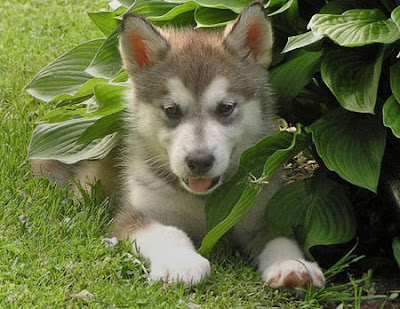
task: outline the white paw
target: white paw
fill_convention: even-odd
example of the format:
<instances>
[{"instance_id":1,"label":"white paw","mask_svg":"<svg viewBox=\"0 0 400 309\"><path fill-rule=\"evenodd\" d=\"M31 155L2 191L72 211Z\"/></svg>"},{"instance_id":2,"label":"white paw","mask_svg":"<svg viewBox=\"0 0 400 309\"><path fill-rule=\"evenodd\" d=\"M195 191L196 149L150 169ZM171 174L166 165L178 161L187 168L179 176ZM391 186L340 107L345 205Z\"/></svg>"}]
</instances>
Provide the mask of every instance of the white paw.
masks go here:
<instances>
[{"instance_id":1,"label":"white paw","mask_svg":"<svg viewBox=\"0 0 400 309\"><path fill-rule=\"evenodd\" d=\"M315 287L322 287L325 283L325 279L323 274L317 263L308 262L302 259L296 260L289 260L273 264L265 269L262 273L262 279L270 286L276 288L282 287L289 288L300 287L304 287L311 283Z\"/></svg>"},{"instance_id":2,"label":"white paw","mask_svg":"<svg viewBox=\"0 0 400 309\"><path fill-rule=\"evenodd\" d=\"M194 251L190 250L179 250L156 258L151 260L151 271L150 275L153 280L162 280L170 283L177 282L182 282L186 284L198 284L202 279L210 274L211 270L209 261Z\"/></svg>"}]
</instances>

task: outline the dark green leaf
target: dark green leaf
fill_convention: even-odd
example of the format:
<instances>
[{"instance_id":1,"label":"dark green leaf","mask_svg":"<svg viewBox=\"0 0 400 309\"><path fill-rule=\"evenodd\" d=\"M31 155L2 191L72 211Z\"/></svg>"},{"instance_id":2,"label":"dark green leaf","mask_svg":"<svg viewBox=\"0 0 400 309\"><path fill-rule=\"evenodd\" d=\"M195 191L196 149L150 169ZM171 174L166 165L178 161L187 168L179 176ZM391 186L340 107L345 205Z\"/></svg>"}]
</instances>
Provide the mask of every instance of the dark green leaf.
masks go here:
<instances>
[{"instance_id":1,"label":"dark green leaf","mask_svg":"<svg viewBox=\"0 0 400 309\"><path fill-rule=\"evenodd\" d=\"M383 121L385 126L390 128L395 136L399 138L400 138L400 105L399 101L394 97L396 96L391 96L385 103L383 109Z\"/></svg>"},{"instance_id":2,"label":"dark green leaf","mask_svg":"<svg viewBox=\"0 0 400 309\"><path fill-rule=\"evenodd\" d=\"M366 114L360 114L342 111L338 111L324 116L306 129L312 133L312 137L318 153L323 160L327 168L339 174L342 178L351 183L370 190L376 192L380 174L381 163L385 147L386 131L379 118Z\"/></svg>"},{"instance_id":3,"label":"dark green leaf","mask_svg":"<svg viewBox=\"0 0 400 309\"><path fill-rule=\"evenodd\" d=\"M85 70L90 63L104 41L103 39L98 39L81 44L56 59L41 70L26 87L27 92L33 96L47 102L49 102L55 98L62 94L74 95L79 88L89 80L93 78L92 76L85 72Z\"/></svg>"},{"instance_id":4,"label":"dark green leaf","mask_svg":"<svg viewBox=\"0 0 400 309\"><path fill-rule=\"evenodd\" d=\"M246 6L252 2L252 0L199 0L192 0L195 2L200 6L203 7L215 8L224 9L229 9L236 13L240 13ZM189 1L191 0L165 0L165 2L176 3L184 3Z\"/></svg>"},{"instance_id":5,"label":"dark green leaf","mask_svg":"<svg viewBox=\"0 0 400 309\"><path fill-rule=\"evenodd\" d=\"M207 254L217 242L219 238L237 223L250 208L258 194L262 189L264 181L268 181L282 166L286 162L296 154L309 145L308 137L298 129L294 136L288 133L283 133L265 138L256 145L243 153L240 162L238 170L230 180L211 194L207 201L206 208L206 212L207 226L210 231L205 237L199 250L203 254ZM254 179L259 179L263 181L254 181Z\"/></svg>"},{"instance_id":6,"label":"dark green leaf","mask_svg":"<svg viewBox=\"0 0 400 309\"><path fill-rule=\"evenodd\" d=\"M174 7L164 14L162 15L154 16L152 15L147 17L149 20L154 21L163 21L170 20L186 12L193 11L197 8L198 5L194 2L190 1L183 4Z\"/></svg>"},{"instance_id":7,"label":"dark green leaf","mask_svg":"<svg viewBox=\"0 0 400 309\"><path fill-rule=\"evenodd\" d=\"M376 9L366 10L368 9L357 9L347 11L340 15L330 14L315 14L310 21L308 27L312 30L315 35L320 35L327 36L336 43L342 46L350 47L359 46L376 43L383 43L388 44L392 43L400 38L400 31L392 19L388 19L382 12Z\"/></svg>"},{"instance_id":8,"label":"dark green leaf","mask_svg":"<svg viewBox=\"0 0 400 309\"><path fill-rule=\"evenodd\" d=\"M392 244L393 254L397 263L399 266L400 268L400 240L397 236L395 239L394 237Z\"/></svg>"},{"instance_id":9,"label":"dark green leaf","mask_svg":"<svg viewBox=\"0 0 400 309\"><path fill-rule=\"evenodd\" d=\"M400 102L400 62L397 62L397 63L391 66L390 69L390 83L392 92L398 101Z\"/></svg>"},{"instance_id":10,"label":"dark green leaf","mask_svg":"<svg viewBox=\"0 0 400 309\"><path fill-rule=\"evenodd\" d=\"M198 28L203 27L218 27L226 25L229 22L235 19L237 15L230 10L218 9L203 7L199 7L195 12L195 19Z\"/></svg>"},{"instance_id":11,"label":"dark green leaf","mask_svg":"<svg viewBox=\"0 0 400 309\"><path fill-rule=\"evenodd\" d=\"M177 6L176 4L171 3L167 3L167 1L157 0L142 0L140 1L135 1L134 5L131 7L129 11L140 15L146 16L147 18L154 17L163 16L167 14Z\"/></svg>"},{"instance_id":12,"label":"dark green leaf","mask_svg":"<svg viewBox=\"0 0 400 309\"><path fill-rule=\"evenodd\" d=\"M354 49L334 50L327 53L322 61L321 72L323 80L335 96L344 109L361 113L372 113L373 115L377 96L378 87L382 64L383 54L383 49L381 49L376 56L376 50L372 50L361 48Z\"/></svg>"},{"instance_id":13,"label":"dark green leaf","mask_svg":"<svg viewBox=\"0 0 400 309\"><path fill-rule=\"evenodd\" d=\"M358 9L360 7L357 7L354 0L334 0L327 3L326 3L320 11L320 14L341 14L345 12L346 11L354 9Z\"/></svg>"},{"instance_id":14,"label":"dark green leaf","mask_svg":"<svg viewBox=\"0 0 400 309\"><path fill-rule=\"evenodd\" d=\"M355 235L356 227L356 221L352 209L352 205L345 191L341 185L336 182L329 179L322 175L316 175L312 179L287 185L280 189L269 202L265 214L266 225L272 237L285 236L296 236L299 242L303 244L306 252L310 258L309 249L317 245L329 245L347 242L351 240Z\"/></svg>"},{"instance_id":15,"label":"dark green leaf","mask_svg":"<svg viewBox=\"0 0 400 309\"><path fill-rule=\"evenodd\" d=\"M288 0L287 2L283 4L280 8L273 12L268 14L268 16L274 16L282 13L289 9L294 5L297 5L297 0Z\"/></svg>"},{"instance_id":16,"label":"dark green leaf","mask_svg":"<svg viewBox=\"0 0 400 309\"><path fill-rule=\"evenodd\" d=\"M270 78L272 86L277 92L280 104L286 104L292 101L295 96L311 81L314 74L319 71L322 53L323 52L306 52L273 69L270 73Z\"/></svg>"}]
</instances>

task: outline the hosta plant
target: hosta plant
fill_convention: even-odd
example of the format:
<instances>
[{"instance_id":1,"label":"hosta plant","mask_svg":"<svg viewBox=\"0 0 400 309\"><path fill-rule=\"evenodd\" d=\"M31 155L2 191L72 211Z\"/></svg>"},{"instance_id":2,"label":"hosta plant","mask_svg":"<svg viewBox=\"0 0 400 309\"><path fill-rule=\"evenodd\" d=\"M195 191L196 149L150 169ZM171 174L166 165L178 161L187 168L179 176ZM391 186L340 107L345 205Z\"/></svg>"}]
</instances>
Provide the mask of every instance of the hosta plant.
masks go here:
<instances>
[{"instance_id":1,"label":"hosta plant","mask_svg":"<svg viewBox=\"0 0 400 309\"><path fill-rule=\"evenodd\" d=\"M400 138L400 16L400 2L395 0L332 0L270 0L264 4L275 28L275 51L270 73L270 80L275 93L281 117L296 127L295 133L283 132L266 138L243 153L238 170L234 176L210 196L205 209L209 231L199 250L206 255L221 237L246 213L262 188L279 169L301 151L313 156L321 165L320 171L313 178L284 186L266 206L265 219L272 236L293 235L303 244L306 253L313 246L343 243L353 239L356 231L356 221L346 183L377 193L387 136ZM252 0L112 0L109 10L87 14L105 37L84 42L56 59L40 71L26 87L29 94L54 106L41 120L33 134L29 150L29 158L54 159L70 164L82 160L96 160L104 157L119 144L122 136L123 96L128 86L126 73L123 69L118 48L118 38L122 16L128 12L142 14L159 26L220 27L232 20ZM394 252L399 256L398 239L395 239Z\"/></svg>"}]
</instances>

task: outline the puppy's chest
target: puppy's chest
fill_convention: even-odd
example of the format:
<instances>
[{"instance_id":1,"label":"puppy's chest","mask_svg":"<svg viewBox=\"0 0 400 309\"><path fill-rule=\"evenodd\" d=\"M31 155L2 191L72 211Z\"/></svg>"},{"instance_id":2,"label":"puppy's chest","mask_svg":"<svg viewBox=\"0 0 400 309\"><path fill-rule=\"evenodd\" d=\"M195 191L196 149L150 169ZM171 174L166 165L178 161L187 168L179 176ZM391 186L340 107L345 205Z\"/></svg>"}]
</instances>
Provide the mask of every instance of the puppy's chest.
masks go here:
<instances>
[{"instance_id":1,"label":"puppy's chest","mask_svg":"<svg viewBox=\"0 0 400 309\"><path fill-rule=\"evenodd\" d=\"M164 224L177 227L188 233L191 238L195 241L200 240L206 235L205 211L204 213L205 200L192 195L177 191L167 186L158 187L147 186L133 182L129 187L129 199L134 209L132 210L142 214L146 217L157 221Z\"/></svg>"}]
</instances>

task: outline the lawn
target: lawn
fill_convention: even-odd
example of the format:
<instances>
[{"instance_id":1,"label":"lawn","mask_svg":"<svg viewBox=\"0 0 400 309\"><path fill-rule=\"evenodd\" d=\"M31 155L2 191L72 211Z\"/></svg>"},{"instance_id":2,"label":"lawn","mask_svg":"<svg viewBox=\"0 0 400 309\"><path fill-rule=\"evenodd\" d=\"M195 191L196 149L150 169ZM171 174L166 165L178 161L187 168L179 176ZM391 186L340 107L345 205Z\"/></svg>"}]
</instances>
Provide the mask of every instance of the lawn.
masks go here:
<instances>
[{"instance_id":1,"label":"lawn","mask_svg":"<svg viewBox=\"0 0 400 309\"><path fill-rule=\"evenodd\" d=\"M91 308L134 308L139 307L162 308L272 308L321 308L326 307L311 296L305 300L298 300L288 293L274 291L264 285L254 269L225 243L219 246L210 257L212 264L212 275L207 282L192 288L181 285L170 285L149 282L147 278L147 267L141 259L130 254L130 244L121 241L118 246L107 248L102 240L110 235L113 223L110 215L111 203L94 198L80 202L73 199L66 189L59 188L45 179L35 179L30 172L30 165L26 157L29 140L36 122L52 105L35 100L24 91L24 87L38 70L59 55L81 42L102 36L85 13L107 7L107 0L56 0L51 2L43 0L6 0L1 5L0 20L0 133L0 306L7 308L50 308L87 306Z\"/></svg>"}]
</instances>

